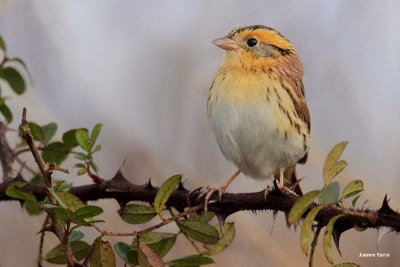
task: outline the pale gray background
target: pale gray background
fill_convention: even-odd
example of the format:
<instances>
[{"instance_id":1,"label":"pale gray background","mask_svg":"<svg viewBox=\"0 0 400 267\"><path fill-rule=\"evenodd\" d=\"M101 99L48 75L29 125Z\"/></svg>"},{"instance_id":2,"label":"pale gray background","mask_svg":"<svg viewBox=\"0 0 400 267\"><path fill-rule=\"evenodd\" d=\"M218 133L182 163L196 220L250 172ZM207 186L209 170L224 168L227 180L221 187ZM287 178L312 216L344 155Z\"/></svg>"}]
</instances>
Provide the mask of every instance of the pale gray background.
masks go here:
<instances>
[{"instance_id":1,"label":"pale gray background","mask_svg":"<svg viewBox=\"0 0 400 267\"><path fill-rule=\"evenodd\" d=\"M222 36L235 27L247 24L264 24L278 29L296 46L305 68L304 84L312 119L312 145L307 165L299 169L300 176L306 176L302 186L306 191L322 187L321 175L324 158L333 145L344 140L351 141L343 156L350 165L337 179L342 187L351 179L360 178L365 181L365 192L360 200L369 200L367 206L377 209L386 192L392 198L390 203L396 210L400 205L399 191L400 152L400 77L399 1L210 1L27 1L1 0L0 5L0 33L8 44L10 56L19 56L25 60L34 78L34 86L22 97L16 98L10 90L5 91L14 98L9 102L17 117L12 126L16 128L23 105L28 108L29 118L43 124L57 120L61 131L80 126L92 127L97 121L105 124L99 140L104 150L96 156L103 177L111 178L126 157L127 161L123 169L132 182L143 183L151 176L156 185L173 174L182 172L190 189L207 184L218 186L236 170L223 158L209 129L206 114L207 93L212 78L223 58L223 51L212 45L211 40ZM259 213L241 212L230 217L229 221L235 221L237 229L236 237L230 248L214 258L217 266L307 266L307 259L300 249L299 232L285 228L284 215L280 213L271 237L272 212ZM16 202L0 202L0 267L35 266L39 237L34 234L39 230L43 216L36 218L28 217ZM399 237L392 232L382 241L379 251L392 254L389 259L359 259L359 253L376 252L376 230L346 232L341 239L342 258L334 251L335 263L353 261L365 266L400 266ZM114 201L100 201L106 211L104 228L115 231L132 231L137 228L122 222L115 212L117 205ZM241 176L229 188L229 192L243 192L261 190L271 181L257 182ZM183 245L175 248L167 255L167 259L194 253L186 241L178 239ZM319 245L315 261L317 266L328 265ZM76 185L90 182L87 177L67 177ZM45 244L47 250L56 244L55 238L49 236ZM86 238L90 242L97 236L96 232L88 229ZM177 231L172 225L162 230ZM105 238L114 242L122 238ZM65 166L72 169L72 161Z\"/></svg>"}]
</instances>

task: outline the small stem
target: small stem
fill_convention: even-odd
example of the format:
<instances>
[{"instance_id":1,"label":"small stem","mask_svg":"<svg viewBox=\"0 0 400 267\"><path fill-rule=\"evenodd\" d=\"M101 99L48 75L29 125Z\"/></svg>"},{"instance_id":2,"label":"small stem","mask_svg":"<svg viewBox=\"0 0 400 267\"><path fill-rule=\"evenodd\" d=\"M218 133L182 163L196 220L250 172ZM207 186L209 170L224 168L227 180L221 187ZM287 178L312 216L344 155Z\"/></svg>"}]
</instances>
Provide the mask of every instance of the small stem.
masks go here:
<instances>
[{"instance_id":1,"label":"small stem","mask_svg":"<svg viewBox=\"0 0 400 267\"><path fill-rule=\"evenodd\" d=\"M181 233L187 238L187 239L191 244L197 252L199 255L203 255L204 253L195 243L188 235L187 237L187 234L183 232L178 232ZM175 215L170 207L169 209L168 207L169 213L170 211L171 216L175 216Z\"/></svg>"},{"instance_id":2,"label":"small stem","mask_svg":"<svg viewBox=\"0 0 400 267\"><path fill-rule=\"evenodd\" d=\"M94 182L97 184L103 183L104 179L95 174L91 172L90 165L91 164L87 163L86 167L88 175L93 181Z\"/></svg>"},{"instance_id":3,"label":"small stem","mask_svg":"<svg viewBox=\"0 0 400 267\"><path fill-rule=\"evenodd\" d=\"M160 223L140 231L136 231L131 233L117 233L108 231L104 231L99 228L93 223L90 225L94 228L99 232L104 235L109 236L138 236L145 233L150 232L163 226L171 222L188 214L191 212L202 209L202 205L198 205L198 206L193 207L183 212L164 220Z\"/></svg>"},{"instance_id":4,"label":"small stem","mask_svg":"<svg viewBox=\"0 0 400 267\"><path fill-rule=\"evenodd\" d=\"M47 231L42 231L40 236L40 240L38 256L37 262L38 266L39 267L43 266L42 265L41 260L42 262L43 256L43 248L45 232ZM43 229L45 228L49 221L49 216L48 213L44 221L42 228Z\"/></svg>"},{"instance_id":5,"label":"small stem","mask_svg":"<svg viewBox=\"0 0 400 267\"><path fill-rule=\"evenodd\" d=\"M22 167L23 165L23 168L27 170L32 174L36 176L41 176L40 173L37 172L37 171L25 164L26 163L19 158L17 156L15 159Z\"/></svg>"}]
</instances>

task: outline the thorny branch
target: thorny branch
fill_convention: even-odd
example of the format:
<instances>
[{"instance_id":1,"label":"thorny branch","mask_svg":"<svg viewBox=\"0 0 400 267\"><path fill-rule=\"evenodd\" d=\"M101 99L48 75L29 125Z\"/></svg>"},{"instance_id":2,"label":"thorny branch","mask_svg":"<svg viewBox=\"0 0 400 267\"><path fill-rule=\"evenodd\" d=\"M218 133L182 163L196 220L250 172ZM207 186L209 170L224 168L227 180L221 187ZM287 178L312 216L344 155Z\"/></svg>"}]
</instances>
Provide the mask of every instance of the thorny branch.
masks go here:
<instances>
[{"instance_id":1,"label":"thorny branch","mask_svg":"<svg viewBox=\"0 0 400 267\"><path fill-rule=\"evenodd\" d=\"M95 184L73 187L69 191L83 201L93 201L101 199L115 199L122 207L130 201L140 201L149 203L153 203L159 187L155 187L149 182L143 185L133 184L126 179L119 170L111 180L104 180L99 184ZM249 193L227 193L222 196L221 201L214 201L209 204L209 210L216 213L224 219L235 212L246 210L256 211L269 210L275 210L288 212L297 200L296 196L283 194L278 190L272 190L264 198L264 191ZM366 209L353 212L336 207L323 207L314 220L322 227L326 225L332 217L344 212L346 215L338 220L336 224L339 228L339 236L343 232L356 226L358 230L369 228L377 228L381 226L385 226L389 227L395 231L400 231L400 214L390 209L386 196L381 208L375 211ZM203 204L203 200L198 198L201 193L200 190L189 191L181 183L176 190L172 193L166 204L167 207L173 207L182 213L188 207L192 207ZM42 200L46 195L46 191L43 186L37 185L29 184L20 190L25 192L29 192L35 195L38 200ZM11 200L5 193L6 189L13 181L8 181L0 184L0 201ZM19 174L14 181L23 181L23 177ZM309 210L310 210L318 204L313 204ZM216 196L213 200L217 200Z\"/></svg>"}]
</instances>

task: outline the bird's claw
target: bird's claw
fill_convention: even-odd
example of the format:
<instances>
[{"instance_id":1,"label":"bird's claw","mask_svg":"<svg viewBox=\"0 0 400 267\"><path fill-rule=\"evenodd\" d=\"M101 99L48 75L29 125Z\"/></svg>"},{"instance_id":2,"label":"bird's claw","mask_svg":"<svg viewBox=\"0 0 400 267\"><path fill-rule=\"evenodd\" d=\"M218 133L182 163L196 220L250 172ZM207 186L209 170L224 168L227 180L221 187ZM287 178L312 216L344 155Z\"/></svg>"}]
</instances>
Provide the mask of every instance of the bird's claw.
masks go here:
<instances>
[{"instance_id":1,"label":"bird's claw","mask_svg":"<svg viewBox=\"0 0 400 267\"><path fill-rule=\"evenodd\" d=\"M207 186L195 190L195 191L200 190L201 190L201 193L196 197L196 201L199 201L203 199L204 197L204 211L205 215L207 215L208 209L208 205L213 195L217 192L218 192L219 201L221 201L222 195L225 191L225 189L221 187L219 188L214 188ZM190 194L194 192L193 190L192 192L188 194Z\"/></svg>"},{"instance_id":2,"label":"bird's claw","mask_svg":"<svg viewBox=\"0 0 400 267\"><path fill-rule=\"evenodd\" d=\"M264 200L266 200L269 193L273 191L271 187L268 185L264 190Z\"/></svg>"},{"instance_id":3,"label":"bird's claw","mask_svg":"<svg viewBox=\"0 0 400 267\"><path fill-rule=\"evenodd\" d=\"M280 184L281 183L277 183L277 188L283 193L284 193L295 196L299 197L300 196L291 189L295 189L291 187L289 188L285 186ZM296 184L295 186L297 186Z\"/></svg>"}]
</instances>

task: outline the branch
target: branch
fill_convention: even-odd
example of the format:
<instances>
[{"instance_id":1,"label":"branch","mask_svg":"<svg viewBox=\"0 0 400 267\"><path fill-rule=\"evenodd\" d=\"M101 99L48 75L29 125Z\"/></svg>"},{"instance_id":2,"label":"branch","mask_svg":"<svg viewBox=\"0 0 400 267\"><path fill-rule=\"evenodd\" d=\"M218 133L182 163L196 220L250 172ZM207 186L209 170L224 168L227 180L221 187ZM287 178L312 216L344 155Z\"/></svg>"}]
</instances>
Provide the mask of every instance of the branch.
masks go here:
<instances>
[{"instance_id":1,"label":"branch","mask_svg":"<svg viewBox=\"0 0 400 267\"><path fill-rule=\"evenodd\" d=\"M0 121L0 160L3 172L3 180L6 181L11 179L12 167L14 160L13 154L11 149L6 138L6 133L8 129L7 125Z\"/></svg>"},{"instance_id":2,"label":"branch","mask_svg":"<svg viewBox=\"0 0 400 267\"><path fill-rule=\"evenodd\" d=\"M70 188L70 192L83 201L93 201L101 199L115 199L122 207L130 201L140 201L152 204L159 188L152 186L150 180L147 184L141 185L130 183L120 171L110 180L104 180L99 184L93 184L75 187ZM247 193L227 193L222 195L221 201L217 201L217 196L214 196L213 201L209 205L209 211L215 212L224 219L235 212L246 210L256 211L267 210L274 210L288 212L299 198L295 196L283 194L278 190L273 189L265 196L264 190L259 192ZM358 230L369 228L378 228L382 226L390 227L394 231L400 231L400 214L394 211L389 207L387 197L385 197L382 206L379 210L359 210L355 211L349 210L344 210L337 206L330 206L322 208L314 220L322 227L328 223L330 219L339 214L343 213L346 215L339 219L335 225L339 227L338 231L339 235L343 232L356 226ZM181 183L176 190L172 193L166 204L167 207L173 207L181 212L188 207L192 207L203 204L203 199L196 199L201 195L201 190L188 191ZM29 184L20 190L34 194L38 200L43 200L46 195L46 191L43 186L37 185ZM13 181L8 181L0 184L0 201L13 200L4 193L6 189ZM303 216L304 218L310 210L318 205L315 202ZM24 181L21 174L13 180L16 181Z\"/></svg>"}]
</instances>

